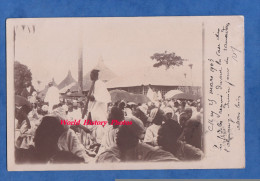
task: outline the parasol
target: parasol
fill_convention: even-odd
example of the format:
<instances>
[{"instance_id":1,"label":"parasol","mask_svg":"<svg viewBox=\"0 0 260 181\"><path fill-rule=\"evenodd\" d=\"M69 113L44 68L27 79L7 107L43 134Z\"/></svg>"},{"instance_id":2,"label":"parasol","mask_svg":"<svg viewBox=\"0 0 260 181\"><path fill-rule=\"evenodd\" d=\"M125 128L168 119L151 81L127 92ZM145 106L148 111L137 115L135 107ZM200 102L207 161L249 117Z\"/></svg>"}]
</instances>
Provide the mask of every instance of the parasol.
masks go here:
<instances>
[{"instance_id":1,"label":"parasol","mask_svg":"<svg viewBox=\"0 0 260 181\"><path fill-rule=\"evenodd\" d=\"M146 95L140 94L136 94L130 93L126 91L122 90L114 90L110 91L110 93L112 102L120 101L123 100L127 102L131 102L135 104L142 103L146 103L150 101L150 100Z\"/></svg>"},{"instance_id":2,"label":"parasol","mask_svg":"<svg viewBox=\"0 0 260 181\"><path fill-rule=\"evenodd\" d=\"M141 94L131 94L132 98L132 102L134 102L138 104L141 103L142 104L143 103L147 103L151 100L145 95Z\"/></svg>"},{"instance_id":3,"label":"parasol","mask_svg":"<svg viewBox=\"0 0 260 181\"><path fill-rule=\"evenodd\" d=\"M126 91L122 90L114 90L110 91L110 93L112 102L115 102L123 100L129 102L127 101L131 101L131 94Z\"/></svg>"},{"instance_id":4,"label":"parasol","mask_svg":"<svg viewBox=\"0 0 260 181\"><path fill-rule=\"evenodd\" d=\"M175 95L171 98L177 99L192 100L196 100L200 97L190 94L184 93L180 93Z\"/></svg>"},{"instance_id":5,"label":"parasol","mask_svg":"<svg viewBox=\"0 0 260 181\"><path fill-rule=\"evenodd\" d=\"M174 95L175 96L177 94L184 93L180 90L171 90L169 91L164 95L165 99L172 99Z\"/></svg>"},{"instance_id":6,"label":"parasol","mask_svg":"<svg viewBox=\"0 0 260 181\"><path fill-rule=\"evenodd\" d=\"M129 102L126 104L131 105L135 105L137 104L133 102Z\"/></svg>"},{"instance_id":7,"label":"parasol","mask_svg":"<svg viewBox=\"0 0 260 181\"><path fill-rule=\"evenodd\" d=\"M31 105L29 101L25 98L21 96L17 95L15 95L15 105L18 106L25 106L23 105L30 107L31 107Z\"/></svg>"}]
</instances>

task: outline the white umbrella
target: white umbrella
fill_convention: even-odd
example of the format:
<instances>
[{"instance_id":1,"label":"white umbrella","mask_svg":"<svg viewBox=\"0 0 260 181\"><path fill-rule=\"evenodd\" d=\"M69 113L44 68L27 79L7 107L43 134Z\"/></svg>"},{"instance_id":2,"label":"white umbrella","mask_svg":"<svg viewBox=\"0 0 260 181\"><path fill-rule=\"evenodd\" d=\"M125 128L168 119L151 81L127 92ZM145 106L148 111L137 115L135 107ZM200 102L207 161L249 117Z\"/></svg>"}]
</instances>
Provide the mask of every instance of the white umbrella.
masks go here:
<instances>
[{"instance_id":1,"label":"white umbrella","mask_svg":"<svg viewBox=\"0 0 260 181\"><path fill-rule=\"evenodd\" d=\"M165 99L170 99L177 94L184 93L180 90L172 90L168 91L164 96L165 96Z\"/></svg>"},{"instance_id":2,"label":"white umbrella","mask_svg":"<svg viewBox=\"0 0 260 181\"><path fill-rule=\"evenodd\" d=\"M135 105L137 104L133 102L129 102L126 104L131 105Z\"/></svg>"}]
</instances>

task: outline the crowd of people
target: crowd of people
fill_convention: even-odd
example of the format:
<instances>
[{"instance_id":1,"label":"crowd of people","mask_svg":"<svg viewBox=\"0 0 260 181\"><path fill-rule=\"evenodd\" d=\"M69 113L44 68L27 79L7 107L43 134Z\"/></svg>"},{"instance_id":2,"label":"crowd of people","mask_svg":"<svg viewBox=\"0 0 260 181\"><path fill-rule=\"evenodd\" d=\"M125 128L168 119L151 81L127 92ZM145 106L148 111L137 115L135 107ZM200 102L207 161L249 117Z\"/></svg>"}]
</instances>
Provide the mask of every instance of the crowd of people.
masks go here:
<instances>
[{"instance_id":1,"label":"crowd of people","mask_svg":"<svg viewBox=\"0 0 260 181\"><path fill-rule=\"evenodd\" d=\"M32 92L28 97L16 96L16 100L21 99L25 99L16 103L15 116L16 120L15 124L16 128L15 145L15 159L17 163L100 163L148 161L158 162L165 161L176 161L199 160L203 157L202 125L203 121L203 109L199 100L164 100L139 104L122 100L112 103L107 93L102 84L97 82L98 78L98 72L94 71L92 77L96 82L95 86L101 86L97 93L96 87L92 95L88 95L91 101L96 103L92 108L96 106L96 110L89 108L88 114L84 115L85 101L59 99L59 102L49 104L43 100L39 99L36 92ZM61 124L61 120L67 120L71 121L80 120L90 119L100 121L108 121L107 125L71 125ZM131 124L113 124L113 120L131 122ZM106 95L106 99L101 95Z\"/></svg>"}]
</instances>

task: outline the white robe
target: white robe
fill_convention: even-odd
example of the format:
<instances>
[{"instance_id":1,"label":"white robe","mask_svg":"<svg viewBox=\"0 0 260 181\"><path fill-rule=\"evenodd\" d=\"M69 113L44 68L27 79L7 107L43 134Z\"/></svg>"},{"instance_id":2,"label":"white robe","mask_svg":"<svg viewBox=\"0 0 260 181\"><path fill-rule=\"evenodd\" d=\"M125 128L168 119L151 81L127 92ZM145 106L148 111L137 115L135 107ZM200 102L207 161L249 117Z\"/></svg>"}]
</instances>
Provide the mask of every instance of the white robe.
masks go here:
<instances>
[{"instance_id":1,"label":"white robe","mask_svg":"<svg viewBox=\"0 0 260 181\"><path fill-rule=\"evenodd\" d=\"M106 87L104 82L100 80L97 80L95 83L94 89L92 95L93 95L95 99L92 103L90 100L88 107L89 112L91 112L92 120L93 121L107 121L108 112L107 111L107 105L110 101L111 103L111 96ZM92 136L95 140L97 143L101 143L104 132L104 130L103 126L99 125L95 125L91 128L93 129Z\"/></svg>"},{"instance_id":2,"label":"white robe","mask_svg":"<svg viewBox=\"0 0 260 181\"><path fill-rule=\"evenodd\" d=\"M147 143L147 142L152 144L152 146L158 146L157 140L158 134L158 132L161 126L159 125L152 124L152 125L147 128L144 139L144 142Z\"/></svg>"},{"instance_id":3,"label":"white robe","mask_svg":"<svg viewBox=\"0 0 260 181\"><path fill-rule=\"evenodd\" d=\"M57 87L53 86L51 87L49 87L45 97L44 102L48 102L49 104L49 113L51 112L54 105L59 104L60 100L59 102L59 91Z\"/></svg>"}]
</instances>

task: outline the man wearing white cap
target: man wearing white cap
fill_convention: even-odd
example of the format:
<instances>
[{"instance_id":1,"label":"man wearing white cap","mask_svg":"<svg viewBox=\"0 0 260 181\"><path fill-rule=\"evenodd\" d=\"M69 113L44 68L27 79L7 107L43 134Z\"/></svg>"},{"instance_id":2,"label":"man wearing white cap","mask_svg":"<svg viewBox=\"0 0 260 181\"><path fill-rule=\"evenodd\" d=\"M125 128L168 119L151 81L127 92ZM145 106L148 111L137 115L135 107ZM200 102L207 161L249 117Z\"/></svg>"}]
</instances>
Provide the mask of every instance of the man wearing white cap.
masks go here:
<instances>
[{"instance_id":1,"label":"man wearing white cap","mask_svg":"<svg viewBox=\"0 0 260 181\"><path fill-rule=\"evenodd\" d=\"M164 111L166 121L171 120L177 121L177 117L174 113L173 109L169 107L165 107L163 111Z\"/></svg>"}]
</instances>

